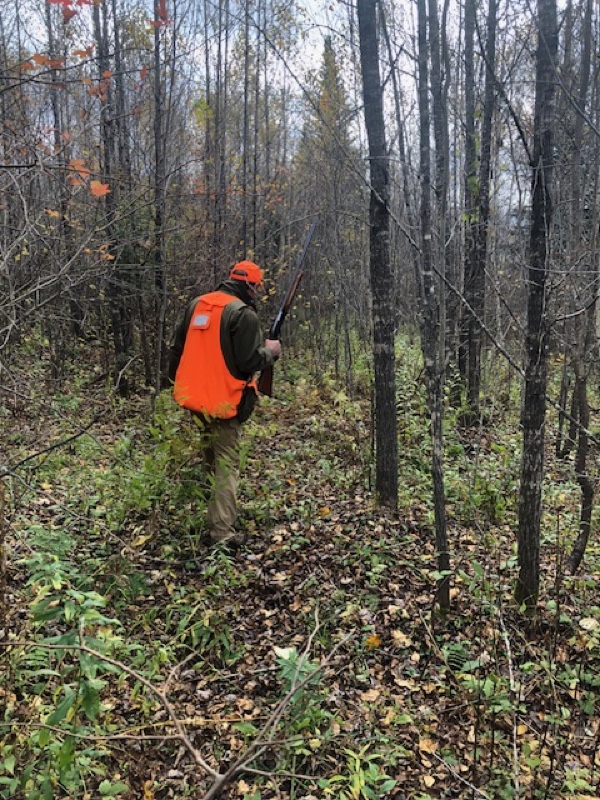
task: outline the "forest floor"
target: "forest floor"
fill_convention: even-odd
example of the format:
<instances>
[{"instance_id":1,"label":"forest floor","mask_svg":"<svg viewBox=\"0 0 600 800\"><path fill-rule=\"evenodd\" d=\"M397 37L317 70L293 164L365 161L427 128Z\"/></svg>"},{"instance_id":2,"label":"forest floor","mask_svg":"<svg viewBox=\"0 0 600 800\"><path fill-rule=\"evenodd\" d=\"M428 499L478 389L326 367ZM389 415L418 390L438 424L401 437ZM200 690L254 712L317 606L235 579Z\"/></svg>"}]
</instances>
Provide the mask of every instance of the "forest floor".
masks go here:
<instances>
[{"instance_id":1,"label":"forest floor","mask_svg":"<svg viewBox=\"0 0 600 800\"><path fill-rule=\"evenodd\" d=\"M2 605L0 798L120 798L127 800L205 798L213 782L204 767L223 773L240 758L245 764L218 796L245 800L337 798L596 798L600 796L600 546L591 542L582 571L575 577L562 575L562 565L577 527L578 493L571 466L549 456L542 549L542 594L536 621L526 621L513 602L519 440L514 408L490 406L486 427L462 429L452 422L447 429L447 488L452 570L451 609L442 615L435 605L437 571L428 469L429 449L422 388L417 370L400 377L403 395L399 408L400 506L397 514L378 509L369 486L371 437L368 402L352 400L332 381L323 379L317 387L294 374L278 375L277 398L263 403L245 429L241 506L247 542L235 556L204 545L202 515L206 491L194 427L167 397L118 400L88 378L49 392L40 378L34 399L11 398L0 414L0 438L12 470L3 478L7 496L4 530L9 552Z\"/></svg>"}]
</instances>

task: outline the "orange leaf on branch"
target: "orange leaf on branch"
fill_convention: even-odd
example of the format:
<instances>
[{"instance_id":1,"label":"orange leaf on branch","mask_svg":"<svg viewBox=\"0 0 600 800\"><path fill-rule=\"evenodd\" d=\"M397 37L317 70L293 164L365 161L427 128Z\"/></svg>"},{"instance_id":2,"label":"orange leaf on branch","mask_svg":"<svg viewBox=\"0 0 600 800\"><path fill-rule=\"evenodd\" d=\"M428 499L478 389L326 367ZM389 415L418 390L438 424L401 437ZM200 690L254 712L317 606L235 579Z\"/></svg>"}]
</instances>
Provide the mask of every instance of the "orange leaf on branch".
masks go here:
<instances>
[{"instance_id":1,"label":"orange leaf on branch","mask_svg":"<svg viewBox=\"0 0 600 800\"><path fill-rule=\"evenodd\" d=\"M94 45L92 45L85 49L77 49L73 51L73 55L83 59L89 57L93 53L94 49Z\"/></svg>"},{"instance_id":2,"label":"orange leaf on branch","mask_svg":"<svg viewBox=\"0 0 600 800\"><path fill-rule=\"evenodd\" d=\"M81 177L85 178L89 177L90 173L90 169L85 163L84 159L73 159L69 161L69 169L77 172Z\"/></svg>"},{"instance_id":3,"label":"orange leaf on branch","mask_svg":"<svg viewBox=\"0 0 600 800\"><path fill-rule=\"evenodd\" d=\"M92 195L96 197L101 197L106 195L111 192L109 184L105 184L98 180L92 180L90 183L90 190Z\"/></svg>"},{"instance_id":4,"label":"orange leaf on branch","mask_svg":"<svg viewBox=\"0 0 600 800\"><path fill-rule=\"evenodd\" d=\"M39 66L48 66L50 62L50 58L46 55L41 53L36 53L30 58L34 63Z\"/></svg>"}]
</instances>

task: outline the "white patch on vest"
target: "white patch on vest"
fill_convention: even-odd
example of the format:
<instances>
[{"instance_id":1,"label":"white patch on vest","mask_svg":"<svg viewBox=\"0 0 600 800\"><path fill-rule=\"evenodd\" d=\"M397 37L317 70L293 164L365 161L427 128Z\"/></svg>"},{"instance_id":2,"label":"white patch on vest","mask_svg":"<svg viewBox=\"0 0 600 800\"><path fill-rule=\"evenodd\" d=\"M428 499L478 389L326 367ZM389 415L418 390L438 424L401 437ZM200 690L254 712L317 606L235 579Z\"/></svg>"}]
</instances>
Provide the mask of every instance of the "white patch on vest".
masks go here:
<instances>
[{"instance_id":1,"label":"white patch on vest","mask_svg":"<svg viewBox=\"0 0 600 800\"><path fill-rule=\"evenodd\" d=\"M203 314L198 314L194 317L193 322L193 328L205 329L208 327L210 320L210 315L206 313L201 313Z\"/></svg>"}]
</instances>

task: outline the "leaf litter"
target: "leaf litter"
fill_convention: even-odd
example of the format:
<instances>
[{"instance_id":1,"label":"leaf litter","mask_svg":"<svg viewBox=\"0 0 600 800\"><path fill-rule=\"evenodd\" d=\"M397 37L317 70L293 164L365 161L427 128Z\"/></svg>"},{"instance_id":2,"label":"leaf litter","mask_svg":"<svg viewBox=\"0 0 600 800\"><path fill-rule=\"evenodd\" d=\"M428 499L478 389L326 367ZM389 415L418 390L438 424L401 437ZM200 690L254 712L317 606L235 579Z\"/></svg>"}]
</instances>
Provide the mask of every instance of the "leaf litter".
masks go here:
<instances>
[{"instance_id":1,"label":"leaf litter","mask_svg":"<svg viewBox=\"0 0 600 800\"><path fill-rule=\"evenodd\" d=\"M164 430L185 441L191 453L174 454L175 443L159 437L167 483L140 472L140 486L129 476L122 492L138 492L120 518L110 517L119 481L108 476L145 447L150 454L157 441L146 433L148 412L140 401L104 417L91 440L82 438L65 454L59 448L27 472L26 485L15 497L12 521L13 557L9 566L10 598L4 629L16 641L31 640L41 632L31 622L31 603L39 582L31 581L30 551L43 546L32 532L34 527L76 539L78 550L59 557L71 565L70 586L94 580L108 603L105 617L121 619L122 658L164 690L195 747L215 769L223 769L247 748L286 691L286 669L316 669L314 680L290 700L271 746L225 789L222 797L267 798L355 797L440 798L464 797L581 798L597 793L600 769L598 708L599 664L598 551L591 551L586 575L557 582L556 541L543 541L545 593L535 625L524 622L510 601L514 576L514 508L484 525L470 524L457 496L450 504L449 532L452 544L452 609L443 617L435 609L436 559L428 496L415 496L396 513L377 508L369 488L368 409L358 402L339 404L329 389L287 389L288 397L262 406L246 430L247 453L241 484L241 521L249 540L235 557L207 549L201 542L202 524L194 506L202 480L193 452L192 429L166 405ZM167 711L130 680L111 678L101 690L105 774L129 787L122 797L167 798L202 797L211 784L173 734ZM12 723L6 740L24 745L23 730L62 683L60 663L55 674L36 690L21 679L16 694L9 679L3 692ZM5 438L22 448L68 436L63 415L49 415L46 427L24 418ZM173 487L188 482L191 496L182 504ZM342 645L321 673L317 667L341 641ZM50 623L45 636L66 630L65 623ZM400 480L418 481L405 464ZM155 479L156 494L149 499L143 491ZM501 430L485 442L501 444Z\"/></svg>"}]
</instances>

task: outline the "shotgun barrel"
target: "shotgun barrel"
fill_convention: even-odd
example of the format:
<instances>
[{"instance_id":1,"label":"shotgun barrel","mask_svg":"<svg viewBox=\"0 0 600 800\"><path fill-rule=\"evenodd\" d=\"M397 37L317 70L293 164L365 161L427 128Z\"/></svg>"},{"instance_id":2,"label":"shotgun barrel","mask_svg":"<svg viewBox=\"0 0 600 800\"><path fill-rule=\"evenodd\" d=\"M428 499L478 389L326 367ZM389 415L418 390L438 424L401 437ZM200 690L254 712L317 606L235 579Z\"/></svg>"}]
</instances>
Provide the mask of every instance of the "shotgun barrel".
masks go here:
<instances>
[{"instance_id":1,"label":"shotgun barrel","mask_svg":"<svg viewBox=\"0 0 600 800\"><path fill-rule=\"evenodd\" d=\"M279 308L269 329L269 339L279 339L283 323L291 307L303 275L305 259L317 225L317 219L315 219L312 224L305 240L303 248L298 258L296 263L292 280L282 303ZM273 377L273 366L270 366L261 372L258 384L258 389L260 393L268 396L272 396Z\"/></svg>"}]
</instances>

